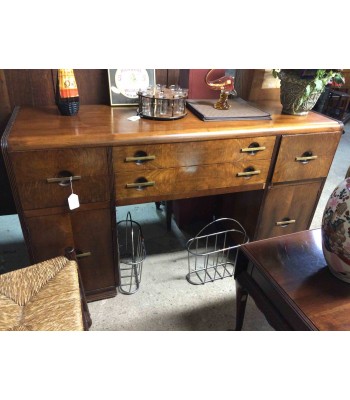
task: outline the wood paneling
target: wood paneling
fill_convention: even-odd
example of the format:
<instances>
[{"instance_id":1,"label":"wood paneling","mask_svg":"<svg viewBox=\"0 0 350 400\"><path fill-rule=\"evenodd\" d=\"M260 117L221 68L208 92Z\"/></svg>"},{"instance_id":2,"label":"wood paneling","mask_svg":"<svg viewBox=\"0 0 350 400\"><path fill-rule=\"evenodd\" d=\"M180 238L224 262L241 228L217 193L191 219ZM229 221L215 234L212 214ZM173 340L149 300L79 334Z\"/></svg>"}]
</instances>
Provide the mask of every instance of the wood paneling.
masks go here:
<instances>
[{"instance_id":1,"label":"wood paneling","mask_svg":"<svg viewBox=\"0 0 350 400\"><path fill-rule=\"evenodd\" d=\"M46 70L36 69L34 70L5 70L5 74L10 102L12 108L16 105L21 105L42 106L54 104L54 91L53 70Z\"/></svg>"},{"instance_id":2,"label":"wood paneling","mask_svg":"<svg viewBox=\"0 0 350 400\"><path fill-rule=\"evenodd\" d=\"M16 210L5 165L3 157L0 151L0 215L5 215L12 214L16 213ZM8 121L10 117L11 112L11 108L10 103L7 86L4 70L0 70L0 139Z\"/></svg>"},{"instance_id":3,"label":"wood paneling","mask_svg":"<svg viewBox=\"0 0 350 400\"><path fill-rule=\"evenodd\" d=\"M254 75L254 71L256 70L250 69L242 69L236 71L235 87L238 96L246 100L249 100L249 98L252 82Z\"/></svg>"},{"instance_id":4,"label":"wood paneling","mask_svg":"<svg viewBox=\"0 0 350 400\"><path fill-rule=\"evenodd\" d=\"M271 101L279 100L280 96L279 79L274 78L272 75L272 70L258 69L254 71L250 91L248 99L251 101L268 100L273 100Z\"/></svg>"},{"instance_id":5,"label":"wood paneling","mask_svg":"<svg viewBox=\"0 0 350 400\"><path fill-rule=\"evenodd\" d=\"M108 80L108 75L107 70L74 69L74 71L78 87L80 99L80 104L105 104L109 105L110 103Z\"/></svg>"},{"instance_id":6,"label":"wood paneling","mask_svg":"<svg viewBox=\"0 0 350 400\"><path fill-rule=\"evenodd\" d=\"M10 102L9 99L6 81L5 74L4 70L0 70L0 127L1 133L4 128L4 125L7 120L8 119L11 112Z\"/></svg>"}]
</instances>

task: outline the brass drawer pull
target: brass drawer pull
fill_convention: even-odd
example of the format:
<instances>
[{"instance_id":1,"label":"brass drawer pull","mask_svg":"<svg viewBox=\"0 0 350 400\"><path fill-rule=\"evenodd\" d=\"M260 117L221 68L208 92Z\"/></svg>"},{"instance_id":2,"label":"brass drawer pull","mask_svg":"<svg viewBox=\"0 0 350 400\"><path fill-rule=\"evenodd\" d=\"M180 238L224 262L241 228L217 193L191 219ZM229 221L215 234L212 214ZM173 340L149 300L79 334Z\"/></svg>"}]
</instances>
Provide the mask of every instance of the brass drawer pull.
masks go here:
<instances>
[{"instance_id":1,"label":"brass drawer pull","mask_svg":"<svg viewBox=\"0 0 350 400\"><path fill-rule=\"evenodd\" d=\"M276 226L283 226L281 227L286 226L297 222L296 221L295 219L289 219L291 220L280 221L276 222Z\"/></svg>"},{"instance_id":2,"label":"brass drawer pull","mask_svg":"<svg viewBox=\"0 0 350 400\"><path fill-rule=\"evenodd\" d=\"M241 172L237 173L237 175L238 177L247 176L257 175L261 173L261 171L259 170L255 170L251 171Z\"/></svg>"},{"instance_id":3,"label":"brass drawer pull","mask_svg":"<svg viewBox=\"0 0 350 400\"><path fill-rule=\"evenodd\" d=\"M262 147L255 147L241 148L241 152L253 152L266 150L266 147L264 146L260 146Z\"/></svg>"},{"instance_id":4,"label":"brass drawer pull","mask_svg":"<svg viewBox=\"0 0 350 400\"><path fill-rule=\"evenodd\" d=\"M82 258L86 257L91 256L91 252L84 252L86 253L81 253L76 255L76 258Z\"/></svg>"},{"instance_id":5,"label":"brass drawer pull","mask_svg":"<svg viewBox=\"0 0 350 400\"><path fill-rule=\"evenodd\" d=\"M295 161L305 161L303 162L316 159L319 157L316 155L312 156L307 156L297 157L296 156Z\"/></svg>"},{"instance_id":6,"label":"brass drawer pull","mask_svg":"<svg viewBox=\"0 0 350 400\"><path fill-rule=\"evenodd\" d=\"M155 181L150 181L148 182L140 182L130 183L126 184L126 188L138 188L154 186L155 185Z\"/></svg>"},{"instance_id":7,"label":"brass drawer pull","mask_svg":"<svg viewBox=\"0 0 350 400\"><path fill-rule=\"evenodd\" d=\"M81 178L81 176L72 176L70 177L66 177L52 178L48 178L46 179L47 183L69 183L71 179L73 181L80 180Z\"/></svg>"},{"instance_id":8,"label":"brass drawer pull","mask_svg":"<svg viewBox=\"0 0 350 400\"><path fill-rule=\"evenodd\" d=\"M131 157L127 157L125 158L125 162L138 162L154 160L156 159L156 156L154 155L149 155L149 156Z\"/></svg>"}]
</instances>

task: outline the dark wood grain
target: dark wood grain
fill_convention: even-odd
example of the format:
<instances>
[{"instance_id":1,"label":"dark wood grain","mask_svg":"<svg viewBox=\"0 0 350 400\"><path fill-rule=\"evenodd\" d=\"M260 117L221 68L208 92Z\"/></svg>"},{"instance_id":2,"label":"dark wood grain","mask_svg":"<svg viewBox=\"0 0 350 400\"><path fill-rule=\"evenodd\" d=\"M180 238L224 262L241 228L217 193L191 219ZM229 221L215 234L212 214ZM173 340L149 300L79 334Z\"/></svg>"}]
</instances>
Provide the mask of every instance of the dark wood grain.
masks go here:
<instances>
[{"instance_id":1,"label":"dark wood grain","mask_svg":"<svg viewBox=\"0 0 350 400\"><path fill-rule=\"evenodd\" d=\"M110 211L107 207L106 209L78 210L71 212L64 211L49 215L45 215L27 218L26 223L30 238L34 259L40 262L56 256L73 244L78 256L83 253L91 252L91 255L79 259L79 267L82 278L85 291L88 300L96 300L100 298L110 297L112 293L116 294L115 288L117 284L113 257L112 230L110 218Z\"/></svg>"},{"instance_id":2,"label":"dark wood grain","mask_svg":"<svg viewBox=\"0 0 350 400\"><path fill-rule=\"evenodd\" d=\"M257 226L260 226L259 222L259 213L262 208L263 203L264 189L260 190L256 190L252 192L239 192L222 195L220 201L220 205L217 217L225 217L232 218L240 222L246 231L248 236L252 242L255 238ZM262 222L261 227L265 226Z\"/></svg>"},{"instance_id":3,"label":"dark wood grain","mask_svg":"<svg viewBox=\"0 0 350 400\"><path fill-rule=\"evenodd\" d=\"M55 104L54 87L53 74L52 70L35 69L23 70L17 70L5 70L5 73L10 101L12 108L16 105L43 106Z\"/></svg>"},{"instance_id":4,"label":"dark wood grain","mask_svg":"<svg viewBox=\"0 0 350 400\"><path fill-rule=\"evenodd\" d=\"M265 304L272 304L288 324L290 329L333 330L350 330L350 285L333 276L329 270L323 255L320 229L305 231L247 244L241 247L243 252L253 264L252 271L240 271L236 278L240 281L240 274L257 285L264 295L264 299L259 301L260 308L264 311Z\"/></svg>"},{"instance_id":5,"label":"dark wood grain","mask_svg":"<svg viewBox=\"0 0 350 400\"><path fill-rule=\"evenodd\" d=\"M270 187L267 192L258 232L257 239L262 239L291 233L307 229L310 225L313 212L314 203L318 201L321 191L323 181L315 181L306 183L304 182L298 184L290 185L283 185ZM285 220L283 219L295 220L295 223L284 226L277 226L276 223Z\"/></svg>"},{"instance_id":6,"label":"dark wood grain","mask_svg":"<svg viewBox=\"0 0 350 400\"><path fill-rule=\"evenodd\" d=\"M107 70L99 69L74 69L74 73L75 75L79 93L79 99L81 105L90 104L101 104L110 105L109 87L108 76Z\"/></svg>"},{"instance_id":7,"label":"dark wood grain","mask_svg":"<svg viewBox=\"0 0 350 400\"><path fill-rule=\"evenodd\" d=\"M179 76L180 70L178 69L156 69L156 83L159 84L163 84L167 86L180 84L179 83Z\"/></svg>"}]
</instances>

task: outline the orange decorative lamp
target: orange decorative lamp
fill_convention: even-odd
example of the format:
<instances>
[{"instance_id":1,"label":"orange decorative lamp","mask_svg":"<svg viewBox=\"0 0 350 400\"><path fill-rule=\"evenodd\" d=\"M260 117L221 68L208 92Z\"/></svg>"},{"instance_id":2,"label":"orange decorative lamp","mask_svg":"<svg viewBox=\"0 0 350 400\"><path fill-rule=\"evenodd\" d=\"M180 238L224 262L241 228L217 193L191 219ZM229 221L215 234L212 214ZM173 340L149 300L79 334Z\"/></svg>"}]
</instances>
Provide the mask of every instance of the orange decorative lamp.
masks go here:
<instances>
[{"instance_id":1,"label":"orange decorative lamp","mask_svg":"<svg viewBox=\"0 0 350 400\"><path fill-rule=\"evenodd\" d=\"M211 78L215 69L210 69L205 77L205 82L211 89L216 90L220 90L220 96L218 101L214 104L214 108L221 110L227 110L230 108L230 104L228 102L228 97L231 92L235 93L234 86L234 77L226 75L217 79L213 79Z\"/></svg>"}]
</instances>

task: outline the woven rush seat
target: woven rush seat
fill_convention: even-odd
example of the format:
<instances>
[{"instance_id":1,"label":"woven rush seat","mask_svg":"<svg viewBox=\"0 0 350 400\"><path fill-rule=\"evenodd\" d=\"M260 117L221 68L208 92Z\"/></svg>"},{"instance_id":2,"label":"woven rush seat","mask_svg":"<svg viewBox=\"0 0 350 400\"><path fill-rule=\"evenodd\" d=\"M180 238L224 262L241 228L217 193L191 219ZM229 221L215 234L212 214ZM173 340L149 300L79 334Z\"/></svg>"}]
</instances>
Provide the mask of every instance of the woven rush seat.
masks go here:
<instances>
[{"instance_id":1,"label":"woven rush seat","mask_svg":"<svg viewBox=\"0 0 350 400\"><path fill-rule=\"evenodd\" d=\"M69 260L65 257L61 256L21 269L0 275L0 331L63 331L84 330L84 325L77 263L73 260Z\"/></svg>"}]
</instances>

